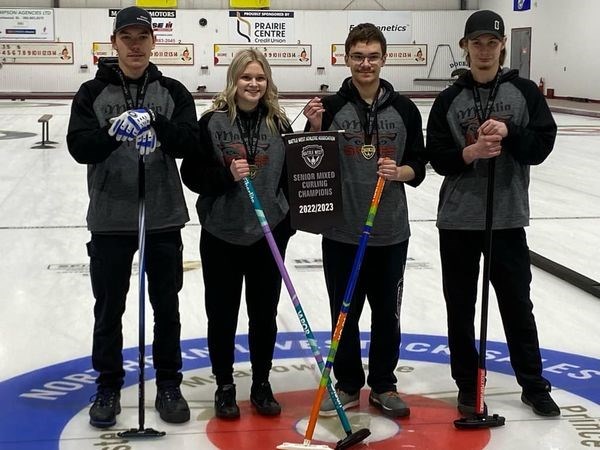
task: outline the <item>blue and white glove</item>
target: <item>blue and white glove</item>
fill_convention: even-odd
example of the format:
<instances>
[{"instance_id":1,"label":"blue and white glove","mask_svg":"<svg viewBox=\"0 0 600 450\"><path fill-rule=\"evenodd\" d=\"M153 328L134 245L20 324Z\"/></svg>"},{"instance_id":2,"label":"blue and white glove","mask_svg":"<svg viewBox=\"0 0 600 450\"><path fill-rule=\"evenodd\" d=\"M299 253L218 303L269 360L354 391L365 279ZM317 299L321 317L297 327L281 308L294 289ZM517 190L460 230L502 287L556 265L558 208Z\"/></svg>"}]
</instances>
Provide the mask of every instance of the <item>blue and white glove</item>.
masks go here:
<instances>
[{"instance_id":1,"label":"blue and white glove","mask_svg":"<svg viewBox=\"0 0 600 450\"><path fill-rule=\"evenodd\" d=\"M111 120L112 124L108 132L110 136L114 136L117 141L131 141L144 131L149 128L154 118L154 115L152 111L145 108L126 111L119 116Z\"/></svg>"},{"instance_id":2,"label":"blue and white glove","mask_svg":"<svg viewBox=\"0 0 600 450\"><path fill-rule=\"evenodd\" d=\"M138 151L140 156L145 156L150 154L155 151L156 148L160 146L160 142L158 142L155 130L150 126L144 131L138 134L135 140L135 146Z\"/></svg>"}]
</instances>

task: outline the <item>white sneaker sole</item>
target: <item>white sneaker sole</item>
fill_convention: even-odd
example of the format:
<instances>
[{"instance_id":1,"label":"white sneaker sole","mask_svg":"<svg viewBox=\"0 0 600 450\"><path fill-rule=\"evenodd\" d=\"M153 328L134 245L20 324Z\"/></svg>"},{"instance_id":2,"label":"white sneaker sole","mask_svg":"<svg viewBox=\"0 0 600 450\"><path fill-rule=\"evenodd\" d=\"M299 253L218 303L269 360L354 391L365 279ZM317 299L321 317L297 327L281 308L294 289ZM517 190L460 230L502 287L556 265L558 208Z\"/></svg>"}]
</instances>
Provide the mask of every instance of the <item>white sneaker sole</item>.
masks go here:
<instances>
[{"instance_id":1,"label":"white sneaker sole","mask_svg":"<svg viewBox=\"0 0 600 450\"><path fill-rule=\"evenodd\" d=\"M319 415L325 417L329 417L337 415L337 411L334 407L334 409L329 410L321 410L319 411ZM354 408L359 406L359 400L357 399L358 400L353 400L341 406L343 410L347 410L351 408Z\"/></svg>"},{"instance_id":2,"label":"white sneaker sole","mask_svg":"<svg viewBox=\"0 0 600 450\"><path fill-rule=\"evenodd\" d=\"M370 396L369 399L370 404L381 410L383 414L389 417L395 418L402 417L408 417L410 414L410 408L407 406L401 409L393 409L384 405L377 399Z\"/></svg>"}]
</instances>

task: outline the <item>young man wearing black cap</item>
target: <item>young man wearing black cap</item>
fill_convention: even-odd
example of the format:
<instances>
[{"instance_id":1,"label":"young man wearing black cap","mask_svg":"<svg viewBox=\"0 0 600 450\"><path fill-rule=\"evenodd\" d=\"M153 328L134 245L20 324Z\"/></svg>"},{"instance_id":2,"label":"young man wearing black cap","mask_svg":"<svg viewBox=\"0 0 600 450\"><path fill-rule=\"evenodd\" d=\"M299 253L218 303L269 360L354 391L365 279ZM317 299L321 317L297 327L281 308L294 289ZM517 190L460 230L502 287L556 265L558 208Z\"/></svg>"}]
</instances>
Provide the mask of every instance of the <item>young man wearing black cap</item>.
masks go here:
<instances>
[{"instance_id":1,"label":"young man wearing black cap","mask_svg":"<svg viewBox=\"0 0 600 450\"><path fill-rule=\"evenodd\" d=\"M529 224L528 188L530 176L530 166L542 163L553 149L557 128L546 102L533 82L519 77L517 71L502 67L505 57L506 38L502 18L493 11L481 10L471 15L466 22L464 37L459 41L471 69L438 96L432 107L427 126L427 148L433 168L444 178L439 197L437 224L439 231L443 284L448 320L448 337L451 356L451 373L459 389L458 408L465 416L475 411L478 358L475 343L474 321L480 256L483 252L488 171L491 158L495 158L495 173L490 280L495 290L503 323L512 366L522 390L521 400L540 416L559 416L561 411L550 395L551 385L542 375L542 363L530 292L531 273L529 252L524 227Z\"/></svg>"},{"instance_id":2,"label":"young man wearing black cap","mask_svg":"<svg viewBox=\"0 0 600 450\"><path fill-rule=\"evenodd\" d=\"M138 158L143 155L145 171L146 236L145 255L149 297L154 310L153 364L156 370L157 395L155 405L162 419L173 424L189 421L190 410L180 391L182 361L180 346L180 323L178 294L183 281L181 229L189 219L175 158L180 158L197 148L199 140L195 104L189 91L178 81L165 77L149 60L155 41L150 13L138 7L128 7L117 13L111 42L118 55L117 61L100 60L95 78L83 84L73 100L67 139L69 151L77 162L87 165L90 202L86 220L92 237L87 247L90 258L90 275L95 302L92 359L94 369L99 372L97 393L90 411L90 424L102 428L113 426L120 411L120 392L124 377L122 350L123 345L122 320L129 287L133 257L138 248Z\"/></svg>"}]
</instances>

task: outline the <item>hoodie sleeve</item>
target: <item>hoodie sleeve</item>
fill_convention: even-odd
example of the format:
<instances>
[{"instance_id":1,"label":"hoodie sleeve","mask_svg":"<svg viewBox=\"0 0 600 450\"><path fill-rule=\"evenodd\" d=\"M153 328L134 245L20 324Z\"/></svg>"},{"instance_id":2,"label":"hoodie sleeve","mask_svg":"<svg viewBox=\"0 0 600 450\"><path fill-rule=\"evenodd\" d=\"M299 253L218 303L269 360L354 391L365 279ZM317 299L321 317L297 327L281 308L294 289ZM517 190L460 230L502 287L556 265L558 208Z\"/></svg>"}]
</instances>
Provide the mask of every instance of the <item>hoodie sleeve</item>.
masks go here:
<instances>
[{"instance_id":1,"label":"hoodie sleeve","mask_svg":"<svg viewBox=\"0 0 600 450\"><path fill-rule=\"evenodd\" d=\"M187 89L180 82L166 77L163 82L173 98L175 107L172 115L170 119L165 116L160 114L156 114L156 119L153 125L161 145L160 149L164 152L175 158L182 158L188 154L197 151L200 141L200 137L195 106L193 98Z\"/></svg>"},{"instance_id":2,"label":"hoodie sleeve","mask_svg":"<svg viewBox=\"0 0 600 450\"><path fill-rule=\"evenodd\" d=\"M108 132L110 125L106 124L105 126L101 127L93 108L94 101L104 86L95 80L89 83L84 83L76 94L72 103L67 136L67 144L69 152L78 163L85 164L93 164L103 162L114 151L122 144L113 137L109 136Z\"/></svg>"},{"instance_id":3,"label":"hoodie sleeve","mask_svg":"<svg viewBox=\"0 0 600 450\"><path fill-rule=\"evenodd\" d=\"M325 111L323 113L322 118L321 131L328 131L335 120L335 116L344 105L347 101L338 94L322 97L322 103ZM310 131L310 123L307 119L304 129L304 131ZM342 129L336 121L337 129Z\"/></svg>"},{"instance_id":4,"label":"hoodie sleeve","mask_svg":"<svg viewBox=\"0 0 600 450\"><path fill-rule=\"evenodd\" d=\"M447 114L452 100L456 95L455 88L451 88L442 92L435 100L433 104L429 115L427 127L427 136L426 155L435 171L439 174L444 176L461 173L471 166L465 163L463 156L463 149L458 147L455 141L447 119Z\"/></svg>"},{"instance_id":5,"label":"hoodie sleeve","mask_svg":"<svg viewBox=\"0 0 600 450\"><path fill-rule=\"evenodd\" d=\"M204 196L216 196L221 195L236 185L229 168L224 166L222 162L214 151L213 144L208 128L212 112L210 112L201 117L199 124L199 145L194 149L186 154L181 164L180 169L183 183L192 191Z\"/></svg>"},{"instance_id":6,"label":"hoodie sleeve","mask_svg":"<svg viewBox=\"0 0 600 450\"><path fill-rule=\"evenodd\" d=\"M512 82L520 90L524 97L527 105L529 120L525 127L512 122L508 123L508 135L502 141L502 147L510 153L520 163L526 165L536 165L542 163L552 151L557 133L557 127L546 101L532 81L518 78Z\"/></svg>"},{"instance_id":7,"label":"hoodie sleeve","mask_svg":"<svg viewBox=\"0 0 600 450\"><path fill-rule=\"evenodd\" d=\"M415 104L406 97L400 97L403 101L404 105L400 107L404 111L403 115L407 132L407 137L406 146L404 151L402 160L399 164L410 166L413 170L415 174L415 179L405 183L416 188L425 179L425 169L426 161L424 149L424 141L422 129L422 119L419 111Z\"/></svg>"}]
</instances>

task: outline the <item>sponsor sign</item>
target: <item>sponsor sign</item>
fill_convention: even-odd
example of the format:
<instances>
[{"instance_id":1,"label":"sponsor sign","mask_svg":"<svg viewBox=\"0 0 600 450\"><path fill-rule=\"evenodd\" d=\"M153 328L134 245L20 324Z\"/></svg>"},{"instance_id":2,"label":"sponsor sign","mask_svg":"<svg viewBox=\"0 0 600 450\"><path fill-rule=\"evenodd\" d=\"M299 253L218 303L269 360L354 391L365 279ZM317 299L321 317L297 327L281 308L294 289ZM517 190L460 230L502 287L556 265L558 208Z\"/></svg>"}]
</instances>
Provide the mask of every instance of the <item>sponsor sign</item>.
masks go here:
<instances>
[{"instance_id":1,"label":"sponsor sign","mask_svg":"<svg viewBox=\"0 0 600 450\"><path fill-rule=\"evenodd\" d=\"M412 12L408 11L363 11L356 10L348 12L348 32L357 25L361 23L371 23L378 27L384 35L388 44L408 44L413 42L412 33Z\"/></svg>"},{"instance_id":2,"label":"sponsor sign","mask_svg":"<svg viewBox=\"0 0 600 450\"><path fill-rule=\"evenodd\" d=\"M21 41L41 40L48 41L54 41L54 20L53 9L38 9L14 7L15 8L0 8L0 40Z\"/></svg>"},{"instance_id":3,"label":"sponsor sign","mask_svg":"<svg viewBox=\"0 0 600 450\"><path fill-rule=\"evenodd\" d=\"M270 0L230 0L230 7L233 8L270 8Z\"/></svg>"},{"instance_id":4,"label":"sponsor sign","mask_svg":"<svg viewBox=\"0 0 600 450\"><path fill-rule=\"evenodd\" d=\"M262 44L282 44L296 42L294 30L294 12L286 11L255 11L229 11L229 41L235 43Z\"/></svg>"},{"instance_id":5,"label":"sponsor sign","mask_svg":"<svg viewBox=\"0 0 600 450\"><path fill-rule=\"evenodd\" d=\"M152 17L152 24L157 44L160 43L181 43L175 36L177 20L177 13L175 9L146 9ZM120 9L109 9L109 17L113 19L113 21Z\"/></svg>"},{"instance_id":6,"label":"sponsor sign","mask_svg":"<svg viewBox=\"0 0 600 450\"><path fill-rule=\"evenodd\" d=\"M177 0L136 0L135 4L139 7L146 8L150 7L171 8L177 8Z\"/></svg>"}]
</instances>

